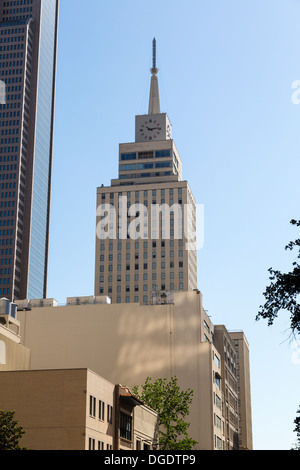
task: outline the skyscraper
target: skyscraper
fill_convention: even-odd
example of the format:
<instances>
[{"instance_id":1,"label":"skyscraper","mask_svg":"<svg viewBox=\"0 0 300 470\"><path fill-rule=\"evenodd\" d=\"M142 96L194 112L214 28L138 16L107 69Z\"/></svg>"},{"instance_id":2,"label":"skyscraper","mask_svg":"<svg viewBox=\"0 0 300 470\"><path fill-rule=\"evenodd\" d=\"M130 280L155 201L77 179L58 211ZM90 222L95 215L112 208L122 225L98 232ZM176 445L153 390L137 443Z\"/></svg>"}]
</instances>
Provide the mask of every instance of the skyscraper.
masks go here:
<instances>
[{"instance_id":1,"label":"skyscraper","mask_svg":"<svg viewBox=\"0 0 300 470\"><path fill-rule=\"evenodd\" d=\"M182 180L182 166L181 159L172 138L172 127L167 114L161 112L158 79L158 69L156 65L156 42L154 38L153 43L153 66L151 70L151 82L148 115L136 116L135 131L135 142L119 145L119 178L111 181L111 186L98 188L97 193L97 223L95 281L95 295L108 295L115 303L124 303L137 302L145 304L157 302L176 291L189 291L197 288L196 217L196 203L187 182Z\"/></svg>"},{"instance_id":2,"label":"skyscraper","mask_svg":"<svg viewBox=\"0 0 300 470\"><path fill-rule=\"evenodd\" d=\"M58 17L58 0L30 0L8 1L0 0L0 78L1 82L0 129L0 295L11 299L46 298L51 180L56 60Z\"/></svg>"}]
</instances>

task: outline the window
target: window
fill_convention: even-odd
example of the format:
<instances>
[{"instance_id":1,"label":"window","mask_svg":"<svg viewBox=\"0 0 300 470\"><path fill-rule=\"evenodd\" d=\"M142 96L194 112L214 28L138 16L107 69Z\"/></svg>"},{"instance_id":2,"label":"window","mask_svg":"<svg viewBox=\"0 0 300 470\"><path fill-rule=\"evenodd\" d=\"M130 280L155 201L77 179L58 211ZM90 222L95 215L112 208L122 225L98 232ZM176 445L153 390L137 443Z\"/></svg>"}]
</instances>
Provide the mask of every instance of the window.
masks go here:
<instances>
[{"instance_id":1,"label":"window","mask_svg":"<svg viewBox=\"0 0 300 470\"><path fill-rule=\"evenodd\" d=\"M217 394L216 397L216 405L220 410L222 406L222 404L221 399Z\"/></svg>"},{"instance_id":2,"label":"window","mask_svg":"<svg viewBox=\"0 0 300 470\"><path fill-rule=\"evenodd\" d=\"M95 439L91 438L89 438L89 450L91 451L95 450Z\"/></svg>"},{"instance_id":3,"label":"window","mask_svg":"<svg viewBox=\"0 0 300 470\"><path fill-rule=\"evenodd\" d=\"M171 150L162 150L160 151L156 151L155 153L155 157L158 158L171 157Z\"/></svg>"},{"instance_id":4,"label":"window","mask_svg":"<svg viewBox=\"0 0 300 470\"><path fill-rule=\"evenodd\" d=\"M210 333L210 329L206 321L204 319L204 328L208 331L206 332Z\"/></svg>"},{"instance_id":5,"label":"window","mask_svg":"<svg viewBox=\"0 0 300 470\"><path fill-rule=\"evenodd\" d=\"M155 168L171 168L172 165L171 162L160 162L155 164Z\"/></svg>"},{"instance_id":6,"label":"window","mask_svg":"<svg viewBox=\"0 0 300 470\"><path fill-rule=\"evenodd\" d=\"M121 165L121 171L127 171L136 170L136 165L134 164L128 164L126 165Z\"/></svg>"},{"instance_id":7,"label":"window","mask_svg":"<svg viewBox=\"0 0 300 470\"><path fill-rule=\"evenodd\" d=\"M136 157L136 153L129 153L127 154L121 154L121 161L136 160L137 156Z\"/></svg>"},{"instance_id":8,"label":"window","mask_svg":"<svg viewBox=\"0 0 300 470\"><path fill-rule=\"evenodd\" d=\"M113 409L111 405L107 405L107 422L110 424L112 424L112 411Z\"/></svg>"},{"instance_id":9,"label":"window","mask_svg":"<svg viewBox=\"0 0 300 470\"><path fill-rule=\"evenodd\" d=\"M217 450L222 450L222 440L218 437L216 435L216 446Z\"/></svg>"},{"instance_id":10,"label":"window","mask_svg":"<svg viewBox=\"0 0 300 470\"><path fill-rule=\"evenodd\" d=\"M215 415L215 424L218 429L221 429L221 420L219 416Z\"/></svg>"},{"instance_id":11,"label":"window","mask_svg":"<svg viewBox=\"0 0 300 470\"><path fill-rule=\"evenodd\" d=\"M129 415L123 412L121 412L120 415L120 437L125 439L130 440L132 439L132 417Z\"/></svg>"},{"instance_id":12,"label":"window","mask_svg":"<svg viewBox=\"0 0 300 470\"><path fill-rule=\"evenodd\" d=\"M89 413L91 417L95 417L96 415L96 398L91 395L90 396L90 404Z\"/></svg>"},{"instance_id":13,"label":"window","mask_svg":"<svg viewBox=\"0 0 300 470\"><path fill-rule=\"evenodd\" d=\"M214 361L218 368L220 368L220 360L216 354L214 354Z\"/></svg>"},{"instance_id":14,"label":"window","mask_svg":"<svg viewBox=\"0 0 300 470\"><path fill-rule=\"evenodd\" d=\"M104 442L100 441L98 441L98 448L99 452L100 450L104 450Z\"/></svg>"},{"instance_id":15,"label":"window","mask_svg":"<svg viewBox=\"0 0 300 470\"><path fill-rule=\"evenodd\" d=\"M154 164L152 163L146 163L142 164L138 164L138 170L151 169L155 168L154 167Z\"/></svg>"},{"instance_id":16,"label":"window","mask_svg":"<svg viewBox=\"0 0 300 470\"><path fill-rule=\"evenodd\" d=\"M105 416L105 403L103 401L99 400L99 420L104 421L105 417L104 414Z\"/></svg>"}]
</instances>

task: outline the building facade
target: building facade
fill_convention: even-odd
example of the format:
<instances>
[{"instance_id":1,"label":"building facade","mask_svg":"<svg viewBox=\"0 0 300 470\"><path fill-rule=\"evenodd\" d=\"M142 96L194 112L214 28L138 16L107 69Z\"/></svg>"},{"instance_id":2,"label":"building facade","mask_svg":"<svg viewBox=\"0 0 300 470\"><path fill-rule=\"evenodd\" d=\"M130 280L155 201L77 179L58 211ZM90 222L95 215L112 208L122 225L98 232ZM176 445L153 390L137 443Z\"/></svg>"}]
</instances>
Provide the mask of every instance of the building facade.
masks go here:
<instances>
[{"instance_id":1,"label":"building facade","mask_svg":"<svg viewBox=\"0 0 300 470\"><path fill-rule=\"evenodd\" d=\"M25 432L20 445L32 450L81 450L120 450L153 449L157 444L157 414L143 404L133 396L128 387L113 384L88 369L74 369L72 370L51 370L0 372L0 397L1 409L5 411L16 411L15 417Z\"/></svg>"},{"instance_id":2,"label":"building facade","mask_svg":"<svg viewBox=\"0 0 300 470\"><path fill-rule=\"evenodd\" d=\"M0 117L0 295L10 299L37 298L46 298L50 203L52 160L56 59L58 20L58 0L24 0L20 2L0 0L0 74L1 86Z\"/></svg>"},{"instance_id":3,"label":"building facade","mask_svg":"<svg viewBox=\"0 0 300 470\"><path fill-rule=\"evenodd\" d=\"M237 369L237 361L235 347L229 332L227 330L224 325L216 325L214 329L215 341L216 346L220 354L221 364L221 373L222 379L221 384L221 388L223 396L223 409L224 425L225 445L227 450L235 450L239 449L239 421L238 398Z\"/></svg>"},{"instance_id":4,"label":"building facade","mask_svg":"<svg viewBox=\"0 0 300 470\"><path fill-rule=\"evenodd\" d=\"M227 445L227 431L226 398L223 388L228 381L223 364L224 360L222 350L217 344L215 336L215 327L203 307L202 296L199 291L174 293L174 297L162 304L152 305L141 305L137 303L115 305L106 297L75 298L68 299L66 306L59 306L53 301L16 302L19 306L18 316L21 326L21 336L24 346L31 351L31 361L30 366L31 370L50 369L88 368L113 383L126 383L130 388L144 384L147 377L155 378L169 378L177 376L179 384L185 390L189 388L194 391L193 400L188 419L190 423L189 435L198 442L196 450L227 450L232 447ZM239 366L241 382L246 378L243 386L248 397L250 384L247 374L242 373L245 362L241 361ZM251 421L247 424L248 415L241 416L251 435ZM239 432L238 424L234 429Z\"/></svg>"},{"instance_id":5,"label":"building facade","mask_svg":"<svg viewBox=\"0 0 300 470\"><path fill-rule=\"evenodd\" d=\"M196 213L196 204L192 193L187 182L182 180L182 162L172 137L172 127L166 113L161 113L160 106L156 61L156 44L154 39L154 53L148 114L136 116L135 131L135 142L119 145L119 174L117 179L111 181L111 186L98 188L97 193L97 224L95 278L95 296L108 295L114 303L138 303L148 304L161 293L193 290L197 288Z\"/></svg>"},{"instance_id":6,"label":"building facade","mask_svg":"<svg viewBox=\"0 0 300 470\"><path fill-rule=\"evenodd\" d=\"M232 339L236 350L237 372L238 409L239 419L239 449L253 449L252 424L251 390L250 381L250 362L249 345L245 334L241 331L229 332Z\"/></svg>"}]
</instances>

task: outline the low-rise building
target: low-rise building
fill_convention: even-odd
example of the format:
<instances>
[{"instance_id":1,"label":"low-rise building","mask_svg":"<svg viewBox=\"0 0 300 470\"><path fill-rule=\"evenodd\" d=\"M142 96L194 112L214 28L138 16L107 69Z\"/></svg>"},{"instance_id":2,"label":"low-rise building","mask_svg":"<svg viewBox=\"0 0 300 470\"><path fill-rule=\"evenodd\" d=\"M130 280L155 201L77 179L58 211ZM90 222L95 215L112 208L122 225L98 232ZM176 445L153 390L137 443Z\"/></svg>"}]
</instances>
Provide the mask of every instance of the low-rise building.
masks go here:
<instances>
[{"instance_id":1,"label":"low-rise building","mask_svg":"<svg viewBox=\"0 0 300 470\"><path fill-rule=\"evenodd\" d=\"M5 411L16 411L15 417L25 432L21 442L22 446L34 450L119 450L152 449L157 447L157 414L135 398L127 387L113 384L88 369L47 370L0 372L0 399L1 409Z\"/></svg>"}]
</instances>

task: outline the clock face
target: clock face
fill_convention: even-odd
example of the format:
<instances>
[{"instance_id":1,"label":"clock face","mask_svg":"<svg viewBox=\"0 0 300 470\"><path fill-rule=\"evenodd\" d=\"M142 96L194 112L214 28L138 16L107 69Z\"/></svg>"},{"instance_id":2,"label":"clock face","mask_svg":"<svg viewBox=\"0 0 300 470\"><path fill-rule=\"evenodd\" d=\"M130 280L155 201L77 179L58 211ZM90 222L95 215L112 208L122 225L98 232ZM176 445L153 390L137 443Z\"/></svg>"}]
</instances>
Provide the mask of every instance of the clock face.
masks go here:
<instances>
[{"instance_id":1,"label":"clock face","mask_svg":"<svg viewBox=\"0 0 300 470\"><path fill-rule=\"evenodd\" d=\"M163 132L161 123L156 119L149 119L144 121L140 124L139 133L140 135L143 140L148 141L155 140L162 136L162 132Z\"/></svg>"}]
</instances>

